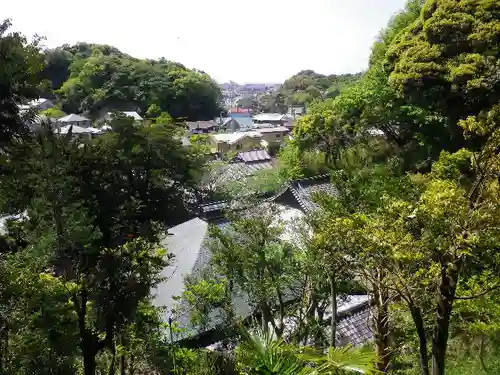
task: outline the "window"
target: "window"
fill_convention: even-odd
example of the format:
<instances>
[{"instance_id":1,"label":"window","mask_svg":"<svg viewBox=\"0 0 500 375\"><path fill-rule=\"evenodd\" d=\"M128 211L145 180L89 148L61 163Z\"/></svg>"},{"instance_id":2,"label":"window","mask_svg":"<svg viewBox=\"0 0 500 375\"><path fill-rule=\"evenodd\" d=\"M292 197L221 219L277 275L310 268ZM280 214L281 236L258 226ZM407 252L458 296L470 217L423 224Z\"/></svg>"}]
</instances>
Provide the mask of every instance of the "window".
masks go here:
<instances>
[{"instance_id":1,"label":"window","mask_svg":"<svg viewBox=\"0 0 500 375\"><path fill-rule=\"evenodd\" d=\"M236 149L238 149L238 150L242 148L242 144L238 144L240 143L236 144Z\"/></svg>"},{"instance_id":2,"label":"window","mask_svg":"<svg viewBox=\"0 0 500 375\"><path fill-rule=\"evenodd\" d=\"M281 138L281 133L279 133L275 135L277 139L278 138Z\"/></svg>"}]
</instances>

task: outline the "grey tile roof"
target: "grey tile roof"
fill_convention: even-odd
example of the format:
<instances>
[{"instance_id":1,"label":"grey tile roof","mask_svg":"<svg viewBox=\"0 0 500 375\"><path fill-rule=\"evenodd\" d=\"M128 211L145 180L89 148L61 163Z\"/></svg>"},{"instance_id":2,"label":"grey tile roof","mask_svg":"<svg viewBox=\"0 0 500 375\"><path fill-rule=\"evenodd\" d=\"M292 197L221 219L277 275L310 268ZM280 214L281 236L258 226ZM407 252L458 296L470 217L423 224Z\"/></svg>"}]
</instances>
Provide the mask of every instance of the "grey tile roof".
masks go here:
<instances>
[{"instance_id":1,"label":"grey tile roof","mask_svg":"<svg viewBox=\"0 0 500 375\"><path fill-rule=\"evenodd\" d=\"M362 309L352 314L347 314L339 320L337 327L336 340L336 344L339 346L344 346L350 344L357 346L365 344L373 339L373 333L370 326L372 316L370 307L367 305Z\"/></svg>"},{"instance_id":2,"label":"grey tile roof","mask_svg":"<svg viewBox=\"0 0 500 375\"><path fill-rule=\"evenodd\" d=\"M270 200L280 201L282 196L285 196L289 191L293 196L296 204L305 212L310 212L318 208L318 205L314 202L316 194L324 193L333 196L337 194L337 190L333 184L330 181L329 175L320 175L322 176L317 176L300 180L292 181L273 197Z\"/></svg>"},{"instance_id":3,"label":"grey tile roof","mask_svg":"<svg viewBox=\"0 0 500 375\"><path fill-rule=\"evenodd\" d=\"M271 161L271 156L264 150L252 150L254 151L250 151L239 153L238 156L239 159L244 162L266 161Z\"/></svg>"},{"instance_id":4,"label":"grey tile roof","mask_svg":"<svg viewBox=\"0 0 500 375\"><path fill-rule=\"evenodd\" d=\"M265 159L261 161L249 162L248 163L242 162L236 162L227 164L219 167L213 173L213 183L217 184L222 184L233 181L243 181L245 178L253 175L257 172L261 170L271 169L274 167L270 160ZM260 156L264 157L263 155Z\"/></svg>"},{"instance_id":5,"label":"grey tile roof","mask_svg":"<svg viewBox=\"0 0 500 375\"><path fill-rule=\"evenodd\" d=\"M185 287L185 276L196 277L206 271L210 271L211 254L210 249L209 223L199 218L195 218L169 229L169 234L162 243L174 257L171 265L162 271L162 276L167 279L156 288L154 304L165 307L164 320L171 318L182 330L174 332L174 341L190 339L196 340L199 335L214 330L224 322L225 317L221 310L214 310L210 315L203 331L191 324L190 307L188 303L182 299L178 301L173 297L182 295ZM368 296L350 296L346 299L339 299L338 313L337 344L342 345L349 343L356 345L362 344L371 339L372 335L369 324L370 312L370 302ZM245 294L240 291L233 294L233 305L236 315L241 318L250 317L254 308L249 304ZM278 205L280 209L280 215L291 229L300 211ZM219 202L203 206L207 211L221 209L227 207L227 202ZM230 230L230 223L226 219L211 223L224 230ZM283 241L294 241L293 236L284 236Z\"/></svg>"},{"instance_id":6,"label":"grey tile roof","mask_svg":"<svg viewBox=\"0 0 500 375\"><path fill-rule=\"evenodd\" d=\"M213 120L208 120L210 121L200 121L186 122L186 126L190 129L189 130L203 129L207 129L211 128L216 127L218 126L217 122Z\"/></svg>"},{"instance_id":7,"label":"grey tile roof","mask_svg":"<svg viewBox=\"0 0 500 375\"><path fill-rule=\"evenodd\" d=\"M309 212L320 207L314 202L315 195L320 194L336 195L337 191L335 187L329 181L319 182L313 182L309 181L304 181L302 182L298 181L291 185L291 189L299 204L304 210L304 211Z\"/></svg>"},{"instance_id":8,"label":"grey tile roof","mask_svg":"<svg viewBox=\"0 0 500 375\"><path fill-rule=\"evenodd\" d=\"M155 305L165 307L164 322L170 318L181 328L181 332L173 333L175 341L198 335L198 330L191 325L190 306L185 300L176 301L176 296L181 296L185 287L185 277L197 277L210 268L211 253L209 249L211 239L208 230L208 222L197 217L170 229L169 234L163 244L174 257L171 265L163 270L161 276L168 279L156 288L154 301ZM251 314L251 308L240 294L236 293L233 297L233 302L236 315L243 318ZM223 316L221 311L216 310L210 315L206 330L212 329L223 322ZM226 221L221 221L216 224L219 228L227 229L230 224Z\"/></svg>"},{"instance_id":9,"label":"grey tile roof","mask_svg":"<svg viewBox=\"0 0 500 375\"><path fill-rule=\"evenodd\" d=\"M68 115L67 115L58 119L58 122L64 123L67 122L86 122L90 121L89 119L83 116L75 114L70 114Z\"/></svg>"}]
</instances>

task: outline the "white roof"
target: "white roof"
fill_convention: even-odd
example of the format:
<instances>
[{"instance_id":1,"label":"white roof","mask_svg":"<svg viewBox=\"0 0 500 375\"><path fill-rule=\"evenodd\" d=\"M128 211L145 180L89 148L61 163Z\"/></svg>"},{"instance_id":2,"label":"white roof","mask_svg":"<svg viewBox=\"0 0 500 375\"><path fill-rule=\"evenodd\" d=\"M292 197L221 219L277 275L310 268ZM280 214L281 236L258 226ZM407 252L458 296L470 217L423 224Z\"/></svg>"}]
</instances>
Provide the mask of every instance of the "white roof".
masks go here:
<instances>
[{"instance_id":1,"label":"white roof","mask_svg":"<svg viewBox=\"0 0 500 375\"><path fill-rule=\"evenodd\" d=\"M260 113L262 114L255 115L253 118L254 121L281 121L285 115L278 113Z\"/></svg>"},{"instance_id":2,"label":"white roof","mask_svg":"<svg viewBox=\"0 0 500 375\"><path fill-rule=\"evenodd\" d=\"M75 114L69 114L59 119L58 122L81 122L90 121L89 119L83 116Z\"/></svg>"},{"instance_id":3,"label":"white roof","mask_svg":"<svg viewBox=\"0 0 500 375\"><path fill-rule=\"evenodd\" d=\"M122 113L126 116L134 118L137 121L141 121L144 119L135 111L124 111L120 113ZM113 116L113 112L108 112L107 115L108 118L110 118Z\"/></svg>"},{"instance_id":4,"label":"white roof","mask_svg":"<svg viewBox=\"0 0 500 375\"><path fill-rule=\"evenodd\" d=\"M250 137L256 138L261 137L261 133L260 133L256 131L248 131L246 132L222 133L220 133L212 134L212 137L218 142L222 142L232 144L247 136Z\"/></svg>"},{"instance_id":5,"label":"white roof","mask_svg":"<svg viewBox=\"0 0 500 375\"><path fill-rule=\"evenodd\" d=\"M18 106L22 110L26 110L30 108L36 107L50 100L46 98L40 98L38 99L32 100L26 104Z\"/></svg>"},{"instance_id":6,"label":"white roof","mask_svg":"<svg viewBox=\"0 0 500 375\"><path fill-rule=\"evenodd\" d=\"M265 128L259 128L257 131L257 132L262 133L266 133L283 132L287 132L289 131L288 128L281 126L277 126L279 127Z\"/></svg>"},{"instance_id":7,"label":"white roof","mask_svg":"<svg viewBox=\"0 0 500 375\"><path fill-rule=\"evenodd\" d=\"M136 120L138 121L142 121L143 119L137 112L133 111L124 111L126 112L122 112L127 116L132 117Z\"/></svg>"},{"instance_id":8,"label":"white roof","mask_svg":"<svg viewBox=\"0 0 500 375\"><path fill-rule=\"evenodd\" d=\"M100 133L102 129L100 129L89 127L86 128L75 125L67 125L65 126L60 128L59 131L60 134L67 134L70 132L70 128L72 133L73 134L91 134Z\"/></svg>"}]
</instances>

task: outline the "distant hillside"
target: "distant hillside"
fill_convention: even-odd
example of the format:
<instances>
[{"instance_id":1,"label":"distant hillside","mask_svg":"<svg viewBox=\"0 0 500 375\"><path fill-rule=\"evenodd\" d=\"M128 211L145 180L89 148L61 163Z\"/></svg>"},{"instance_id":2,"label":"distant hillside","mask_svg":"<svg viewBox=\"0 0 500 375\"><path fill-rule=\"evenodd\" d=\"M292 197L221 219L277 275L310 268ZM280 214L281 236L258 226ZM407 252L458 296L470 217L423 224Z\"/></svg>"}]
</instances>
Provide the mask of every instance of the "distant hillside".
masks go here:
<instances>
[{"instance_id":1,"label":"distant hillside","mask_svg":"<svg viewBox=\"0 0 500 375\"><path fill-rule=\"evenodd\" d=\"M363 73L334 75L327 76L310 70L304 70L287 79L275 93L264 95L259 98L260 111L283 112L287 106L294 105L307 105L315 100L320 99L332 98L338 95L347 87L355 83L362 77Z\"/></svg>"},{"instance_id":2,"label":"distant hillside","mask_svg":"<svg viewBox=\"0 0 500 375\"><path fill-rule=\"evenodd\" d=\"M187 69L181 64L164 59L156 60L144 60L135 58L123 53L114 47L106 45L81 43L71 46L65 45L55 49L45 51L47 65L43 75L50 82L46 94L56 98L63 110L68 113L75 112L85 112L92 115L108 109L127 109L145 112L150 105L155 104L176 118L187 118L191 120L211 119L220 113L220 88L208 75L200 71Z\"/></svg>"}]
</instances>

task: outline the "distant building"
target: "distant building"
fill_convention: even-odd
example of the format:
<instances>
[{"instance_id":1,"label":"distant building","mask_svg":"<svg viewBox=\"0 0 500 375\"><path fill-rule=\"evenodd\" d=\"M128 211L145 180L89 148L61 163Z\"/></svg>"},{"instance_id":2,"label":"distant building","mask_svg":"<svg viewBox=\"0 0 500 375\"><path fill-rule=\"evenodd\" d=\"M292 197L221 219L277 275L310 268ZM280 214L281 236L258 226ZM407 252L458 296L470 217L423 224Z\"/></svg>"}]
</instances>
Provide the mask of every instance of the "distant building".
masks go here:
<instances>
[{"instance_id":1,"label":"distant building","mask_svg":"<svg viewBox=\"0 0 500 375\"><path fill-rule=\"evenodd\" d=\"M91 127L92 123L93 122L89 119L83 116L76 114L70 114L65 116L58 119L57 121L58 125L62 127L68 125L78 126L84 128Z\"/></svg>"},{"instance_id":2,"label":"distant building","mask_svg":"<svg viewBox=\"0 0 500 375\"><path fill-rule=\"evenodd\" d=\"M279 127L269 127L256 129L257 132L261 134L261 140L265 142L267 142L267 144L274 143L279 143L283 141L288 134L289 133L289 129L285 127L281 126L277 126Z\"/></svg>"},{"instance_id":3,"label":"distant building","mask_svg":"<svg viewBox=\"0 0 500 375\"><path fill-rule=\"evenodd\" d=\"M21 111L31 109L35 109L39 111L41 111L49 109L55 107L55 103L49 99L44 98L40 98L31 101L24 105L20 105L19 108Z\"/></svg>"},{"instance_id":4,"label":"distant building","mask_svg":"<svg viewBox=\"0 0 500 375\"><path fill-rule=\"evenodd\" d=\"M246 151L258 148L267 147L271 144L280 143L285 139L289 132L288 128L280 127L261 128L249 131L241 131L230 133L222 133L212 134L212 148L214 153L225 153L231 151Z\"/></svg>"},{"instance_id":5,"label":"distant building","mask_svg":"<svg viewBox=\"0 0 500 375\"><path fill-rule=\"evenodd\" d=\"M93 137L104 133L104 130L91 127L83 127L76 125L66 125L57 130L59 134L64 135L71 133L73 139L89 139Z\"/></svg>"},{"instance_id":6,"label":"distant building","mask_svg":"<svg viewBox=\"0 0 500 375\"><path fill-rule=\"evenodd\" d=\"M225 117L227 118L223 118L219 119L220 125L219 124L219 129L220 131L233 132L240 130L241 126L238 120L235 119L231 117Z\"/></svg>"},{"instance_id":7,"label":"distant building","mask_svg":"<svg viewBox=\"0 0 500 375\"><path fill-rule=\"evenodd\" d=\"M288 115L295 119L296 117L300 117L304 115L306 113L306 109L304 105L294 105L288 107L287 115Z\"/></svg>"},{"instance_id":8,"label":"distant building","mask_svg":"<svg viewBox=\"0 0 500 375\"><path fill-rule=\"evenodd\" d=\"M254 111L250 108L245 108L233 107L235 108L230 108L228 112L230 116L234 115L251 116L253 112Z\"/></svg>"},{"instance_id":9,"label":"distant building","mask_svg":"<svg viewBox=\"0 0 500 375\"><path fill-rule=\"evenodd\" d=\"M191 134L197 134L210 133L215 131L218 129L219 125L215 120L211 120L207 121L200 121L186 122L186 126L188 130Z\"/></svg>"},{"instance_id":10,"label":"distant building","mask_svg":"<svg viewBox=\"0 0 500 375\"><path fill-rule=\"evenodd\" d=\"M224 133L212 134L212 148L213 152L220 153L225 153L231 151L245 151L253 149L260 147L261 137L262 137L261 133L254 131L247 131L245 132Z\"/></svg>"},{"instance_id":11,"label":"distant building","mask_svg":"<svg viewBox=\"0 0 500 375\"><path fill-rule=\"evenodd\" d=\"M135 111L120 111L117 113L120 113L128 117L132 117L135 121L139 122L143 121L143 118ZM115 112L108 112L103 116L102 120L106 121L110 121L113 119L114 113Z\"/></svg>"},{"instance_id":12,"label":"distant building","mask_svg":"<svg viewBox=\"0 0 500 375\"><path fill-rule=\"evenodd\" d=\"M275 125L280 125L284 124L285 120L285 115L278 113L262 113L257 115L253 116L253 122L258 124L267 123Z\"/></svg>"}]
</instances>

